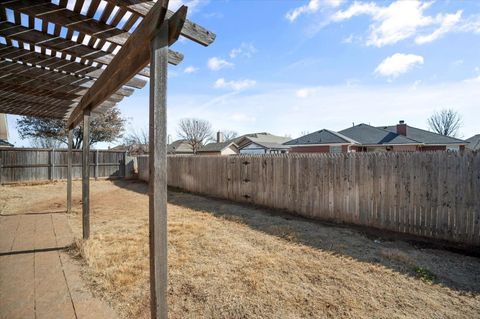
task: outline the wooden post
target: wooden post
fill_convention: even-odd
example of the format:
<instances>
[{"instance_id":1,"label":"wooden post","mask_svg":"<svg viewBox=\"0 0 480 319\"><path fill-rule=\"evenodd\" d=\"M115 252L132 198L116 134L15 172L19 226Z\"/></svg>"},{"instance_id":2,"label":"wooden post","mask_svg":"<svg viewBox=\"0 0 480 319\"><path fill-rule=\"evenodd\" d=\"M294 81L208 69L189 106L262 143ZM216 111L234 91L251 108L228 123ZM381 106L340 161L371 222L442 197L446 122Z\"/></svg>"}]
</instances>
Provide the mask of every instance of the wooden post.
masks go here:
<instances>
[{"instance_id":1,"label":"wooden post","mask_svg":"<svg viewBox=\"0 0 480 319\"><path fill-rule=\"evenodd\" d=\"M166 130L166 93L168 50L168 23L164 22L153 38L151 44L150 81L149 139L149 175L149 232L150 266L151 310L151 318L167 319L167 193Z\"/></svg>"},{"instance_id":2,"label":"wooden post","mask_svg":"<svg viewBox=\"0 0 480 319\"><path fill-rule=\"evenodd\" d=\"M126 150L124 153L124 179L126 179L127 175L127 157L128 153Z\"/></svg>"},{"instance_id":3,"label":"wooden post","mask_svg":"<svg viewBox=\"0 0 480 319\"><path fill-rule=\"evenodd\" d=\"M67 213L71 213L72 201L72 158L73 136L73 128L69 128L68 131L68 142L67 163Z\"/></svg>"},{"instance_id":4,"label":"wooden post","mask_svg":"<svg viewBox=\"0 0 480 319\"><path fill-rule=\"evenodd\" d=\"M52 147L52 149L48 151L49 159L49 180L51 180L52 181L54 177L54 172L53 174L54 168L54 162L53 157L54 153L54 149Z\"/></svg>"},{"instance_id":5,"label":"wooden post","mask_svg":"<svg viewBox=\"0 0 480 319\"><path fill-rule=\"evenodd\" d=\"M0 185L4 184L3 183L3 152L4 151L0 150Z\"/></svg>"},{"instance_id":6,"label":"wooden post","mask_svg":"<svg viewBox=\"0 0 480 319\"><path fill-rule=\"evenodd\" d=\"M89 218L89 180L90 170L89 159L90 155L89 134L90 110L88 109L83 111L83 141L82 164L82 217L83 235L83 239L88 239L90 231Z\"/></svg>"},{"instance_id":7,"label":"wooden post","mask_svg":"<svg viewBox=\"0 0 480 319\"><path fill-rule=\"evenodd\" d=\"M99 157L99 153L98 149L96 150L95 151L95 163L94 174L95 180L98 180L98 171L99 167L98 165Z\"/></svg>"}]
</instances>

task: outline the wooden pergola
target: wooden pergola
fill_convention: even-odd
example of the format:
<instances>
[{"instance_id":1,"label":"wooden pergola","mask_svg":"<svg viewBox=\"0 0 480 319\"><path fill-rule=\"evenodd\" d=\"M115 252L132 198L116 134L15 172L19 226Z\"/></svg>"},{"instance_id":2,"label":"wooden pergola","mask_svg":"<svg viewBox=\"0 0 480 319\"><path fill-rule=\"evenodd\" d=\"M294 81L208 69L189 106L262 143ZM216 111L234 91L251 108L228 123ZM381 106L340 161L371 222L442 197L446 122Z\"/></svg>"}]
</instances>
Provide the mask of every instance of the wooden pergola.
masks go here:
<instances>
[{"instance_id":1,"label":"wooden pergola","mask_svg":"<svg viewBox=\"0 0 480 319\"><path fill-rule=\"evenodd\" d=\"M184 55L169 48L181 35L204 46L211 44L215 38L214 34L186 19L187 7L183 6L175 12L168 10L168 0L149 1L145 0L10 0L0 2L0 113L4 113L65 120L68 137L67 211L71 212L72 200L72 130L83 121L82 190L82 222L84 239L89 239L89 118L115 105L138 89L146 86L146 77L150 78L149 150L150 154L149 214L151 305L151 318L167 318L167 225L166 108L167 69L168 63L176 65L182 61Z\"/></svg>"}]
</instances>

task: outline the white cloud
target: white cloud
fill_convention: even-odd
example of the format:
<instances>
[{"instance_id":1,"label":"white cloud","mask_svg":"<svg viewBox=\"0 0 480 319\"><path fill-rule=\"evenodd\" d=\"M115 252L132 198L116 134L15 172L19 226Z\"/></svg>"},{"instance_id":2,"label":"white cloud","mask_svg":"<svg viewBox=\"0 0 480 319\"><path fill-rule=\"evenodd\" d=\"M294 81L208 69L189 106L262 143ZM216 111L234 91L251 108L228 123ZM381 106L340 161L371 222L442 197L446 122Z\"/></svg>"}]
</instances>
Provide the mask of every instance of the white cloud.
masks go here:
<instances>
[{"instance_id":1,"label":"white cloud","mask_svg":"<svg viewBox=\"0 0 480 319\"><path fill-rule=\"evenodd\" d=\"M241 80L235 81L227 81L223 78L220 78L215 82L214 87L217 88L223 88L230 89L236 91L238 91L246 89L255 86L256 82L256 81L248 79Z\"/></svg>"},{"instance_id":2,"label":"white cloud","mask_svg":"<svg viewBox=\"0 0 480 319\"><path fill-rule=\"evenodd\" d=\"M455 14L451 14L441 15L437 16L437 21L440 21L440 27L439 27L431 33L426 35L420 35L415 38L415 42L418 44L422 44L431 42L439 38L443 35L453 30L456 25L458 24L461 19L462 14L462 10L458 10Z\"/></svg>"},{"instance_id":3,"label":"white cloud","mask_svg":"<svg viewBox=\"0 0 480 319\"><path fill-rule=\"evenodd\" d=\"M239 56L250 58L258 51L252 43L242 43L239 47L231 50L229 56L233 59Z\"/></svg>"},{"instance_id":4,"label":"white cloud","mask_svg":"<svg viewBox=\"0 0 480 319\"><path fill-rule=\"evenodd\" d=\"M427 26L433 23L433 18L424 15L424 11L432 4L429 2L423 3L417 0L407 1L401 1L399 0L386 7L381 7L374 3L365 3L355 2L346 11L339 11L333 15L332 20L337 22L349 19L355 16L362 15L370 15L374 23L369 27L370 33L366 44L380 47L386 45L395 43L415 35L419 27Z\"/></svg>"},{"instance_id":5,"label":"white cloud","mask_svg":"<svg viewBox=\"0 0 480 319\"><path fill-rule=\"evenodd\" d=\"M300 98L306 98L310 96L315 90L311 88L303 88L296 91L296 96Z\"/></svg>"},{"instance_id":6,"label":"white cloud","mask_svg":"<svg viewBox=\"0 0 480 319\"><path fill-rule=\"evenodd\" d=\"M385 59L379 64L375 70L375 73L385 76L395 78L402 74L407 72L417 65L424 63L424 59L422 56L411 54L407 54L397 53Z\"/></svg>"},{"instance_id":7,"label":"white cloud","mask_svg":"<svg viewBox=\"0 0 480 319\"><path fill-rule=\"evenodd\" d=\"M197 72L199 69L193 66L189 66L184 69L184 73L191 74Z\"/></svg>"},{"instance_id":8,"label":"white cloud","mask_svg":"<svg viewBox=\"0 0 480 319\"><path fill-rule=\"evenodd\" d=\"M468 22L461 23L462 15L463 10L459 10L455 13L447 14L440 13L435 16L426 15L425 12L434 2L422 2L418 0L414 0L406 1L398 0L387 6L381 6L374 2L355 2L346 9L338 11L330 17L330 22L339 22L347 20L360 15L367 15L371 17L372 22L368 30L368 36L366 41L366 45L380 47L393 44L406 39L414 37L417 44L422 44L431 42L438 39L447 33L455 31L471 32L480 31L480 19L470 18Z\"/></svg>"},{"instance_id":9,"label":"white cloud","mask_svg":"<svg viewBox=\"0 0 480 319\"><path fill-rule=\"evenodd\" d=\"M209 59L207 64L208 68L212 70L217 71L223 68L233 67L234 65L234 64L223 59L215 57L213 57Z\"/></svg>"},{"instance_id":10,"label":"white cloud","mask_svg":"<svg viewBox=\"0 0 480 319\"><path fill-rule=\"evenodd\" d=\"M169 3L169 9L174 11L178 9L181 5L186 5L188 8L188 12L189 14L194 13L199 10L202 6L206 5L209 1L210 0L170 0Z\"/></svg>"},{"instance_id":11,"label":"white cloud","mask_svg":"<svg viewBox=\"0 0 480 319\"><path fill-rule=\"evenodd\" d=\"M300 15L305 14L309 14L317 12L322 6L335 8L341 5L344 0L309 0L308 4L306 4L289 11L285 16L290 22L294 22Z\"/></svg>"},{"instance_id":12,"label":"white cloud","mask_svg":"<svg viewBox=\"0 0 480 319\"><path fill-rule=\"evenodd\" d=\"M476 77L464 80L464 82L469 83L480 83L480 76L478 76Z\"/></svg>"}]
</instances>

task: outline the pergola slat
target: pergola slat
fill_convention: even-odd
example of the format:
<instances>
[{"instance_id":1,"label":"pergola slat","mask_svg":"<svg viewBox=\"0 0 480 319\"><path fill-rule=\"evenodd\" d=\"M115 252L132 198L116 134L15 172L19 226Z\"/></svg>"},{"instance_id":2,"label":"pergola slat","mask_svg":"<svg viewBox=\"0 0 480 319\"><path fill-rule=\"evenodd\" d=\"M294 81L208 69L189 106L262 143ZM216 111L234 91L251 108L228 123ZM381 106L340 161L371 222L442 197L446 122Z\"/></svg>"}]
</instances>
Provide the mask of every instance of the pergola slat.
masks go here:
<instances>
[{"instance_id":1,"label":"pergola slat","mask_svg":"<svg viewBox=\"0 0 480 319\"><path fill-rule=\"evenodd\" d=\"M16 77L21 81L23 76L33 80L41 80L52 83L57 89L68 88L66 85L72 86L71 91L78 91L90 88L93 84L94 80L84 77L77 77L69 74L65 74L57 71L38 68L7 61L0 61L0 69L2 72L0 79L12 76ZM133 94L134 90L126 87L121 87L116 93L123 96L129 96ZM77 94L83 95L86 91L83 91ZM19 82L20 85L23 82Z\"/></svg>"},{"instance_id":2,"label":"pergola slat","mask_svg":"<svg viewBox=\"0 0 480 319\"><path fill-rule=\"evenodd\" d=\"M20 12L41 19L41 20L64 26L66 28L91 36L90 41L94 42L98 39L105 40L118 45L123 45L128 38L129 33L123 30L118 29L112 26L97 21L90 17L84 16L76 12L69 10L65 7L61 7L53 4L47 0L19 0L0 4L0 7L8 8L16 12ZM169 63L176 65L182 61L183 57L181 53L169 50ZM20 21L18 18L16 21Z\"/></svg>"},{"instance_id":3,"label":"pergola slat","mask_svg":"<svg viewBox=\"0 0 480 319\"><path fill-rule=\"evenodd\" d=\"M89 66L72 61L70 61L52 56L46 56L39 53L22 48L18 48L1 44L0 45L0 58L10 59L14 61L26 62L43 67L49 67L75 74L75 75L86 76L96 79L99 77L103 69L96 67ZM134 88L142 88L146 85L146 81L135 77L125 84Z\"/></svg>"}]
</instances>

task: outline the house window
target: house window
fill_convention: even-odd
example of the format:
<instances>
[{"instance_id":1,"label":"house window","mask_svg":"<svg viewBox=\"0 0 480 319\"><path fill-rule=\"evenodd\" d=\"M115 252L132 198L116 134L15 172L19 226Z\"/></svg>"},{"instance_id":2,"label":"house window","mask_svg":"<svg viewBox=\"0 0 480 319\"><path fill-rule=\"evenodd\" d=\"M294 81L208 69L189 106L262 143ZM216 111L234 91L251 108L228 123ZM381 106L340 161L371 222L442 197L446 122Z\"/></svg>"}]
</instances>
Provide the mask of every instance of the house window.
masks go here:
<instances>
[{"instance_id":1,"label":"house window","mask_svg":"<svg viewBox=\"0 0 480 319\"><path fill-rule=\"evenodd\" d=\"M342 147L340 146L330 146L330 153L341 153L342 151Z\"/></svg>"},{"instance_id":2,"label":"house window","mask_svg":"<svg viewBox=\"0 0 480 319\"><path fill-rule=\"evenodd\" d=\"M447 145L446 148L447 151L453 151L458 152L459 150L459 146L457 145L453 145L451 146Z\"/></svg>"}]
</instances>

